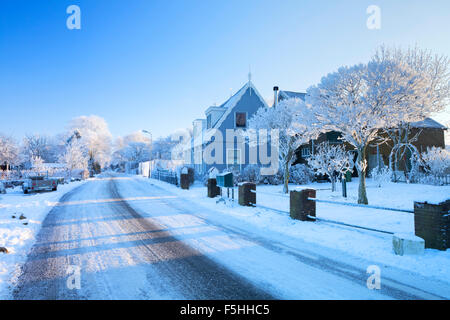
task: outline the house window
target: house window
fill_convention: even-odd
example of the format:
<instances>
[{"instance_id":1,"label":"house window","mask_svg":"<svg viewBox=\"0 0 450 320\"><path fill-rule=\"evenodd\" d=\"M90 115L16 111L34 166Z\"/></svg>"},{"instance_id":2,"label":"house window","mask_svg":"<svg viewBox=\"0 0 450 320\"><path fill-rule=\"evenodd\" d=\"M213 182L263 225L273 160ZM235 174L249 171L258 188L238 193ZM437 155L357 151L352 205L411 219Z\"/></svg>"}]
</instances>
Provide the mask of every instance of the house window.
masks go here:
<instances>
[{"instance_id":1,"label":"house window","mask_svg":"<svg viewBox=\"0 0 450 320\"><path fill-rule=\"evenodd\" d=\"M207 118L207 129L210 129L212 126L212 122L211 115L208 115Z\"/></svg>"},{"instance_id":2,"label":"house window","mask_svg":"<svg viewBox=\"0 0 450 320\"><path fill-rule=\"evenodd\" d=\"M310 157L310 155L311 153L309 148L308 147L306 148L302 148L301 150L301 154L302 158L306 158Z\"/></svg>"},{"instance_id":3,"label":"house window","mask_svg":"<svg viewBox=\"0 0 450 320\"><path fill-rule=\"evenodd\" d=\"M246 122L247 114L243 112L236 112L235 115L235 127L238 128L246 128Z\"/></svg>"}]
</instances>

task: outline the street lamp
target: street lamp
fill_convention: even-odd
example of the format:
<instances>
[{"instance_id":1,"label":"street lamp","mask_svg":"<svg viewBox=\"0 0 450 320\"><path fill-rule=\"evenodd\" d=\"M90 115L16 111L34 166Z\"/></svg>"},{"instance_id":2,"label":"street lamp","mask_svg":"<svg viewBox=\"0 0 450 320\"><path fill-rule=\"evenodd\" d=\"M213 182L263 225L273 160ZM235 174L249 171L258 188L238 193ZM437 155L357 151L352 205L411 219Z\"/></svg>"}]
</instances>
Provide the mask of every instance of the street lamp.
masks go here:
<instances>
[{"instance_id":1,"label":"street lamp","mask_svg":"<svg viewBox=\"0 0 450 320\"><path fill-rule=\"evenodd\" d=\"M149 178L151 178L152 166L152 148L153 141L152 134L150 131L146 130L143 129L142 132L149 135L150 137L150 147L149 160L150 164L149 169Z\"/></svg>"}]
</instances>

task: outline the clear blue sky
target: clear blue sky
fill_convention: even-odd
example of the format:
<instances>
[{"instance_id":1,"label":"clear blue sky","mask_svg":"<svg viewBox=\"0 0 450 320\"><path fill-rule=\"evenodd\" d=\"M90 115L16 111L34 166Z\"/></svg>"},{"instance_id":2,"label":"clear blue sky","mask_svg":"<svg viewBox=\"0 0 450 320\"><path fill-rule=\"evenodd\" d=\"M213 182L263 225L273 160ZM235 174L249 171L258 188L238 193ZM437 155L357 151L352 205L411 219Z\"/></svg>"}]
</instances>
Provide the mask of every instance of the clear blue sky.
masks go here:
<instances>
[{"instance_id":1,"label":"clear blue sky","mask_svg":"<svg viewBox=\"0 0 450 320\"><path fill-rule=\"evenodd\" d=\"M271 99L273 85L279 85L282 89L298 91L318 82L323 75L335 70L338 66L367 61L379 44L408 46L417 44L441 54L450 55L450 2L446 0L417 1L365 0L330 1L198 0L166 1L146 0L51 0L0 0L0 131L19 138L26 133L55 134L64 131L71 118L82 115L98 115L106 119L114 136L122 135L141 129L151 130L155 136L166 135L178 128L189 127L195 118L204 117L204 110L215 103L220 104L245 83L250 64L253 74L253 82L265 98ZM375 31L366 29L366 8L372 4L380 6L382 13L382 29ZM66 25L66 9L71 3L81 7L81 30L67 30Z\"/></svg>"}]
</instances>

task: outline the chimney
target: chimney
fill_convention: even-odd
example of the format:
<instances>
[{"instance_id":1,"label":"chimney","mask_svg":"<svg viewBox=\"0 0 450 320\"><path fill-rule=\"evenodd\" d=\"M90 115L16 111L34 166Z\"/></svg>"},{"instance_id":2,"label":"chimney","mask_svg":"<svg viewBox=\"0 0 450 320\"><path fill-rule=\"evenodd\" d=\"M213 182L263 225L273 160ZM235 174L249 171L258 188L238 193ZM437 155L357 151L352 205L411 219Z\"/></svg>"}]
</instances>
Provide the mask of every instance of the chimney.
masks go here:
<instances>
[{"instance_id":1,"label":"chimney","mask_svg":"<svg viewBox=\"0 0 450 320\"><path fill-rule=\"evenodd\" d=\"M273 88L274 92L274 107L276 107L278 103L278 94L279 88L280 87L276 86Z\"/></svg>"}]
</instances>

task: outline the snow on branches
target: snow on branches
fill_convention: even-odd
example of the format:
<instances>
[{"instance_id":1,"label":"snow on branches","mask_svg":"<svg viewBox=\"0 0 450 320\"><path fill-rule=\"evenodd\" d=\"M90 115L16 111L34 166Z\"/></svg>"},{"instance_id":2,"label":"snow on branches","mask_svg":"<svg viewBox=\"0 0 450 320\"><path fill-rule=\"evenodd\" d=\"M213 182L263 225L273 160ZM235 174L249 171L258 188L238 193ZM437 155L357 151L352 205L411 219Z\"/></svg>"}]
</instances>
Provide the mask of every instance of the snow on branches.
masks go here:
<instances>
[{"instance_id":1,"label":"snow on branches","mask_svg":"<svg viewBox=\"0 0 450 320\"><path fill-rule=\"evenodd\" d=\"M307 103L312 106L316 116L323 129L340 132L343 140L354 146L358 153L356 166L360 180L359 189L358 203L368 204L365 183L367 165L366 156L366 150L370 143L379 143L383 138L380 133L386 128L397 128L403 124L418 120L431 113L441 110L449 98L449 84L448 59L443 57L433 57L428 53L415 49L405 52L398 50L390 51L382 47L369 63L339 68L337 72L332 73L323 78L319 84L308 89L307 96Z\"/></svg>"},{"instance_id":2,"label":"snow on branches","mask_svg":"<svg viewBox=\"0 0 450 320\"><path fill-rule=\"evenodd\" d=\"M426 172L432 175L436 178L440 177L450 171L450 151L441 148L433 147L426 150L428 151L421 154L421 162Z\"/></svg>"},{"instance_id":3,"label":"snow on branches","mask_svg":"<svg viewBox=\"0 0 450 320\"><path fill-rule=\"evenodd\" d=\"M281 101L278 105L271 108L260 108L249 121L249 129L260 130L278 130L279 134L278 145L278 151L280 164L284 173L284 192L288 193L289 172L289 168L296 159L295 152L302 144L308 143L311 139L315 139L318 135L318 131L313 122L313 114L309 106L299 99L289 99Z\"/></svg>"},{"instance_id":4,"label":"snow on branches","mask_svg":"<svg viewBox=\"0 0 450 320\"><path fill-rule=\"evenodd\" d=\"M110 160L111 152L112 136L105 120L98 116L82 116L73 119L70 124L70 135L75 136L80 140L82 145L88 150L89 158L92 163L96 162L103 166L105 166Z\"/></svg>"},{"instance_id":5,"label":"snow on branches","mask_svg":"<svg viewBox=\"0 0 450 320\"><path fill-rule=\"evenodd\" d=\"M75 139L70 142L66 147L65 151L59 158L59 162L65 164L66 168L71 172L78 169L83 170L88 170L88 152L86 148L82 144L79 140Z\"/></svg>"},{"instance_id":6,"label":"snow on branches","mask_svg":"<svg viewBox=\"0 0 450 320\"><path fill-rule=\"evenodd\" d=\"M10 137L2 134L0 134L0 165L2 165L6 164L9 169L10 164L15 164L18 159L18 148L16 143L13 138Z\"/></svg>"},{"instance_id":7,"label":"snow on branches","mask_svg":"<svg viewBox=\"0 0 450 320\"><path fill-rule=\"evenodd\" d=\"M319 145L315 151L308 160L308 164L316 171L316 174L327 175L330 179L332 183L332 192L336 191L336 182L339 177L343 175L348 171L352 171L354 166L351 153L346 151L343 145L330 145L327 141Z\"/></svg>"}]
</instances>

